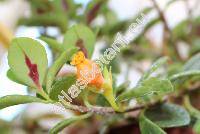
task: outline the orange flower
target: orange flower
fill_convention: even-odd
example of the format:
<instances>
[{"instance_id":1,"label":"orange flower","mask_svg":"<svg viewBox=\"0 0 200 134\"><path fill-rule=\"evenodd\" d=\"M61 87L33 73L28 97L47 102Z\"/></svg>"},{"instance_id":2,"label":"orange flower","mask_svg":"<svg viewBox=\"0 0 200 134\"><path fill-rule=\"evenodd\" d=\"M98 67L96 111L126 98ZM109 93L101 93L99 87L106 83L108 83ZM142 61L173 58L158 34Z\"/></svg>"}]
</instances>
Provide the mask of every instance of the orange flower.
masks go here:
<instances>
[{"instance_id":1,"label":"orange flower","mask_svg":"<svg viewBox=\"0 0 200 134\"><path fill-rule=\"evenodd\" d=\"M90 86L94 86L98 89L100 90L101 89L104 82L104 79L100 70L99 66L94 62L90 60L85 58L84 53L81 51L80 51L76 53L73 58L71 64L72 65L76 66L77 70L77 78L79 79L83 79L87 81L88 81L88 85Z\"/></svg>"},{"instance_id":2,"label":"orange flower","mask_svg":"<svg viewBox=\"0 0 200 134\"><path fill-rule=\"evenodd\" d=\"M121 110L116 103L113 95L112 80L112 76L111 71L110 69L110 73L105 66L103 73L104 73L104 78L99 67L96 63L90 60L85 58L84 53L81 51L79 51L79 52L75 54L72 60L71 65L72 65L76 66L77 70L77 78L80 79L88 81L88 85L90 86L94 86L96 87L95 89L91 88L91 90L98 93L102 93L103 96L107 99L110 104L115 110L120 112ZM90 87L89 88L90 90ZM102 89L104 90L101 90Z\"/></svg>"}]
</instances>

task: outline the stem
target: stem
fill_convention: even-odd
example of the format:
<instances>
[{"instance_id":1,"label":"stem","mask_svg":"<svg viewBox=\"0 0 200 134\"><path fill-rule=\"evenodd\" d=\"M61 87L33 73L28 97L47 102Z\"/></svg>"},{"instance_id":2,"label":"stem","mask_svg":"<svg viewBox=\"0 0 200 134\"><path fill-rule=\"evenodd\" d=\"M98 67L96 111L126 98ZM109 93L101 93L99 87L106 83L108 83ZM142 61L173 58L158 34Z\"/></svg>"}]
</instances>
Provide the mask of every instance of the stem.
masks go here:
<instances>
[{"instance_id":1,"label":"stem","mask_svg":"<svg viewBox=\"0 0 200 134\"><path fill-rule=\"evenodd\" d=\"M115 110L116 111L121 112L120 108L118 106L115 101L115 98L114 98L112 85L110 84L105 83L103 86L104 91L103 94L103 95L109 103Z\"/></svg>"},{"instance_id":2,"label":"stem","mask_svg":"<svg viewBox=\"0 0 200 134\"><path fill-rule=\"evenodd\" d=\"M69 110L77 111L83 113L89 112L98 114L102 115L106 115L118 113L125 113L141 110L147 107L150 107L155 105L161 102L159 101L160 102L151 103L147 105L140 105L132 107L126 109L122 112L116 112L112 107L108 107L92 106L88 107L75 105L69 104L71 105L62 105L67 109L71 109ZM167 101L172 99L173 98L178 98L186 95L190 93L191 91L198 90L200 86L200 83L198 83L198 86L192 87L185 91L180 93L178 96L174 96L168 95L164 101L163 99L163 102L167 102Z\"/></svg>"},{"instance_id":3,"label":"stem","mask_svg":"<svg viewBox=\"0 0 200 134\"><path fill-rule=\"evenodd\" d=\"M173 37L171 30L168 25L167 20L165 18L164 14L158 5L155 0L151 0L154 6L158 12L159 15L161 20L162 20L164 27L163 47L163 55L169 56L169 54L168 50L167 45L169 42L170 41L173 45L173 47L175 51L175 53L178 59L182 60L181 61L183 60L178 50L178 48L176 44L176 42Z\"/></svg>"},{"instance_id":4,"label":"stem","mask_svg":"<svg viewBox=\"0 0 200 134\"><path fill-rule=\"evenodd\" d=\"M47 100L47 101L52 102L52 101L49 97L49 95L45 92L44 92L43 88L37 89L40 91L36 92L39 94Z\"/></svg>"},{"instance_id":5,"label":"stem","mask_svg":"<svg viewBox=\"0 0 200 134\"><path fill-rule=\"evenodd\" d=\"M169 33L171 31L165 18L163 13L158 5L155 0L151 0L154 6L158 12L160 17L160 18L163 22L165 28Z\"/></svg>"},{"instance_id":6,"label":"stem","mask_svg":"<svg viewBox=\"0 0 200 134\"><path fill-rule=\"evenodd\" d=\"M168 56L169 55L168 51L167 46L168 33L172 33L171 32L170 28L169 28L166 20L163 13L159 7L155 0L152 0L152 2L154 6L158 12L159 15L161 20L162 20L164 27L163 42L163 51L162 49L163 53L162 51L163 55Z\"/></svg>"},{"instance_id":7,"label":"stem","mask_svg":"<svg viewBox=\"0 0 200 134\"><path fill-rule=\"evenodd\" d=\"M91 107L91 105L88 100L88 96L89 92L90 91L86 90L83 92L83 100L86 107Z\"/></svg>"}]
</instances>

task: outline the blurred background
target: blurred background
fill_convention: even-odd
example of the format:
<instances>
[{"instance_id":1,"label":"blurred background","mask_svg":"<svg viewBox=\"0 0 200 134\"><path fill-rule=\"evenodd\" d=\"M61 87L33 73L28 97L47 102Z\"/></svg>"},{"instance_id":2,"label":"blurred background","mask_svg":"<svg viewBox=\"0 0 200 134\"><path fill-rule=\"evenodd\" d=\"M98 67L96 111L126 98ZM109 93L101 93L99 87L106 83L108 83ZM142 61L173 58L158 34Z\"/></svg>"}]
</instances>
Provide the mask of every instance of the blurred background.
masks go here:
<instances>
[{"instance_id":1,"label":"blurred background","mask_svg":"<svg viewBox=\"0 0 200 134\"><path fill-rule=\"evenodd\" d=\"M11 94L30 94L25 86L13 82L7 78L6 74L9 67L7 61L7 50L10 40L14 37L29 37L37 39L42 35L47 35L55 38L60 41L64 38L62 32L75 23L82 22L81 16L85 14L90 0L74 0L75 6L72 8L77 10L67 15L67 20L60 20L61 23L56 26L50 26L45 20L40 22L33 18L30 19L34 15L33 8L36 4L43 6L32 0L0 0L0 96L3 96ZM125 31L130 23L130 22L134 22L134 17L143 10L146 12L146 8L158 6L163 13L169 28L169 29L173 30L174 28L185 20L192 20L192 18L198 17L200 12L200 0L155 0L157 5L150 0L108 0L106 6L112 14L108 17L110 20L105 19L104 13L101 13L95 17L90 24L96 31L95 27L104 27L105 25L119 22L115 31L112 30L112 34L105 32L105 31L99 33L112 38L108 42L106 38L104 38L97 40L93 58L97 57L109 42L112 42L116 33ZM26 115L25 117L33 119L39 118L43 114L48 113L51 108L47 105L43 105L41 110L41 104L30 104L26 105L14 106L0 111L0 119L7 122L14 120L18 122L20 114ZM141 76L141 72L145 70L150 66L152 61L148 59L141 60L139 57L141 66L138 66L137 59L133 59L133 64L123 64L123 62L119 65L121 69L120 74L116 77L118 85L126 81L131 80L130 86L133 87L137 82ZM158 53L161 51L163 43L163 37L165 30L163 22L157 22L144 34L143 34L155 49L154 53ZM191 49L187 45L188 41L180 41L178 46L180 49L179 53L182 59L187 59ZM41 120L38 126L49 128L55 124L56 120ZM150 21L160 15L158 10L153 10L147 14L149 21ZM52 59L52 54L46 44L41 41L45 47L47 52L50 66ZM66 116L70 116L70 112L64 115ZM43 10L37 10L42 14ZM63 1L63 7L66 5ZM22 134L21 130L17 130ZM140 49L139 47L134 49ZM125 59L129 59L126 56Z\"/></svg>"}]
</instances>

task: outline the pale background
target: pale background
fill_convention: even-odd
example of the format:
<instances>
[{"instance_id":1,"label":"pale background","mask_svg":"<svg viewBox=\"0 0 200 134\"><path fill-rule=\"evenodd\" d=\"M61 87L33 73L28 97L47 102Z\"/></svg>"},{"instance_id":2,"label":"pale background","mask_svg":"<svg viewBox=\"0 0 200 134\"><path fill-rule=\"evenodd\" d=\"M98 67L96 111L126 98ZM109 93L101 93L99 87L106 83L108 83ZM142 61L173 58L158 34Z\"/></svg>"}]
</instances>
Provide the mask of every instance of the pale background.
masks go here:
<instances>
[{"instance_id":1,"label":"pale background","mask_svg":"<svg viewBox=\"0 0 200 134\"><path fill-rule=\"evenodd\" d=\"M16 36L26 36L34 38L38 37L39 35L38 29L31 27L32 28L22 27L16 28L16 24L17 20L20 16L25 16L29 14L29 7L27 3L23 0L8 0L5 2L0 2L0 22L7 26L10 30L11 29ZM23 86L15 83L9 80L6 76L6 72L9 68L7 62L7 53L5 48L0 45L0 97L10 94L27 94L26 88ZM118 15L121 20L127 19L133 16L139 12L143 8L152 4L149 0L110 0L109 5ZM174 27L178 23L188 17L186 10L186 6L184 2L180 0L180 1L170 7L165 14L170 27ZM30 105L23 105L10 107L0 111L0 118L7 120L11 120L20 112L27 107L29 112L35 114L47 111L49 106L43 106L43 109L37 108L42 105L32 104ZM157 46L159 46L161 42L162 32L162 25L157 25L149 34L154 40ZM140 73L135 70L132 70L128 78L131 80L131 86L134 86L140 77ZM199 0L189 0L189 8L196 8L195 14L199 14L200 8L198 4L197 4ZM124 81L124 77L126 70L126 66L122 65L122 74L119 76L118 81L119 84ZM168 0L157 0L161 9L163 9ZM76 0L76 2L86 4L90 1L88 0ZM142 66L147 67L151 64L147 62ZM98 55L98 47L94 56L97 57ZM57 32L53 28L51 32ZM48 53L49 58L52 56ZM184 48L183 51L187 51ZM156 14L152 14L152 16L154 15Z\"/></svg>"}]
</instances>

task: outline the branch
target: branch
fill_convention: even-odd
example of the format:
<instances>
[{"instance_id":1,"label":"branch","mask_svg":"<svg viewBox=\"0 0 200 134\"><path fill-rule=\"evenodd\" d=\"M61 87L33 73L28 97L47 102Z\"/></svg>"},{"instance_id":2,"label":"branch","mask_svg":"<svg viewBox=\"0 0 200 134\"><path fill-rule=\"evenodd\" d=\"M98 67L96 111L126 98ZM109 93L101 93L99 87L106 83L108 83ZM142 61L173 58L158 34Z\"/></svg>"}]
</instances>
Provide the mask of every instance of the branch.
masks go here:
<instances>
[{"instance_id":1,"label":"branch","mask_svg":"<svg viewBox=\"0 0 200 134\"><path fill-rule=\"evenodd\" d=\"M162 20L165 28L170 34L171 32L171 31L168 25L163 13L159 7L155 0L151 0L154 6L158 12L159 15L161 20Z\"/></svg>"},{"instance_id":2,"label":"branch","mask_svg":"<svg viewBox=\"0 0 200 134\"><path fill-rule=\"evenodd\" d=\"M88 107L75 105L71 105L73 106L69 108L66 108L74 111L77 111L83 113L89 112L103 115L112 114L116 113L115 112L113 108L111 107L104 107L94 106Z\"/></svg>"},{"instance_id":3,"label":"branch","mask_svg":"<svg viewBox=\"0 0 200 134\"><path fill-rule=\"evenodd\" d=\"M167 46L168 40L167 42L168 38L172 43L175 51L175 53L180 60L182 60L182 58L178 50L178 48L176 44L176 42L173 38L173 36L170 28L169 27L169 26L166 19L165 18L164 14L158 5L155 0L151 0L154 6L158 12L159 15L161 20L162 20L164 27L164 34L163 49L163 54L168 56L169 54L168 49L167 51Z\"/></svg>"},{"instance_id":4,"label":"branch","mask_svg":"<svg viewBox=\"0 0 200 134\"><path fill-rule=\"evenodd\" d=\"M90 106L90 107L74 105L70 104L70 106L62 105L66 108L64 109L67 109L80 112L83 113L87 113L87 112L103 115L107 115L121 113L126 113L136 111L143 109L147 107L150 107L155 105L159 103L160 103L160 101L158 102L151 103L147 105L140 105L132 107L126 109L122 112L117 112L111 107L106 107L94 106ZM161 102L166 102L171 99L171 97L175 98L182 97L186 94L189 94L191 91L199 89L200 85L200 82L197 82L197 83L190 87L189 89L182 92L177 96L169 95Z\"/></svg>"},{"instance_id":5,"label":"branch","mask_svg":"<svg viewBox=\"0 0 200 134\"><path fill-rule=\"evenodd\" d=\"M65 108L70 110L77 111L83 113L87 113L87 112L103 115L107 115L119 113L124 113L131 112L135 111L140 110L148 106L152 106L156 104L158 104L156 103L158 102L147 105L140 105L132 107L126 109L122 112L117 112L111 107L107 107L93 106L89 107L74 105L70 105L70 107L68 106L63 105Z\"/></svg>"}]
</instances>

